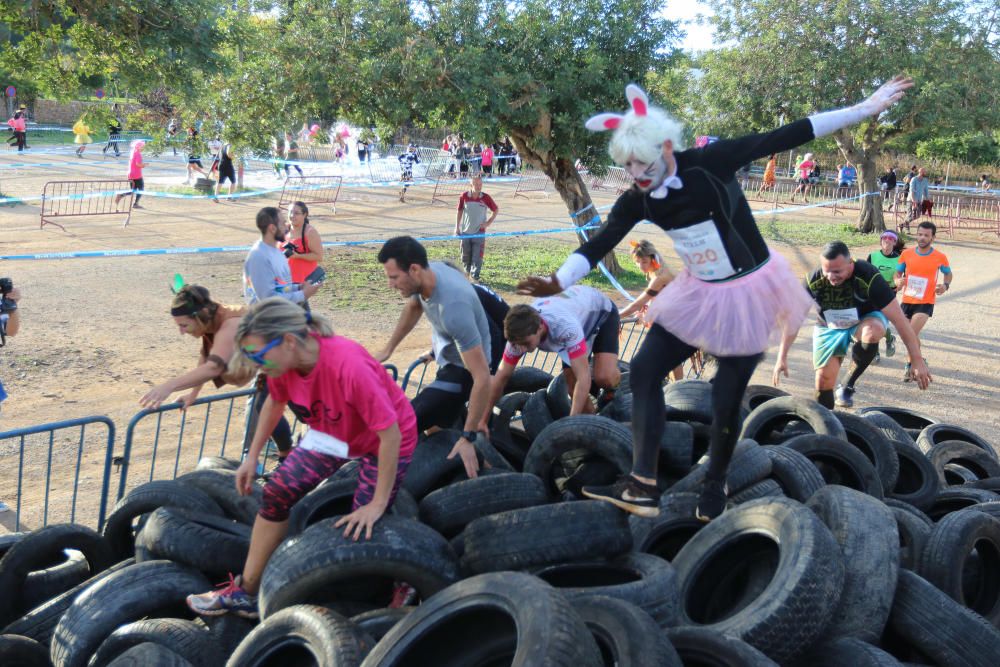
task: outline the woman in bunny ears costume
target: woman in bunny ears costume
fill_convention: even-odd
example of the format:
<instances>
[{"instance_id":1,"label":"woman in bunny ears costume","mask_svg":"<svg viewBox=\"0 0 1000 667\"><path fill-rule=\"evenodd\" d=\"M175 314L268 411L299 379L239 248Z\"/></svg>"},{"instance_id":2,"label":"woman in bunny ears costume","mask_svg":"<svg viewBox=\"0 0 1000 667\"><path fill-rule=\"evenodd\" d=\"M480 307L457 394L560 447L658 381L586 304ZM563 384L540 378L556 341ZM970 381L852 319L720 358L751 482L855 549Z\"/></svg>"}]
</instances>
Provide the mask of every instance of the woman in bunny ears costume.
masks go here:
<instances>
[{"instance_id":1,"label":"woman in bunny ears costume","mask_svg":"<svg viewBox=\"0 0 1000 667\"><path fill-rule=\"evenodd\" d=\"M844 109L820 113L768 132L713 143L699 149L681 150L681 125L662 110L651 106L642 90L630 84L625 91L632 108L624 114L600 114L587 121L588 130L613 130L609 154L634 177L634 186L618 198L599 233L571 255L551 278L530 277L518 285L520 293L536 296L555 294L577 282L641 220L651 221L669 234L685 267L651 304L648 317L653 323L631 365L634 455L632 472L609 487L583 487L585 496L610 502L641 517L658 515L657 457L665 419L661 384L667 373L700 348L717 357L720 366L713 382L713 412L709 466L697 510L698 519L709 521L723 512L726 502L725 475L739 432L739 401L762 354L785 331L797 330L813 303L783 257L767 248L735 176L738 167L770 154L783 152L878 114L897 102L914 81L898 75L860 104Z\"/></svg>"}]
</instances>

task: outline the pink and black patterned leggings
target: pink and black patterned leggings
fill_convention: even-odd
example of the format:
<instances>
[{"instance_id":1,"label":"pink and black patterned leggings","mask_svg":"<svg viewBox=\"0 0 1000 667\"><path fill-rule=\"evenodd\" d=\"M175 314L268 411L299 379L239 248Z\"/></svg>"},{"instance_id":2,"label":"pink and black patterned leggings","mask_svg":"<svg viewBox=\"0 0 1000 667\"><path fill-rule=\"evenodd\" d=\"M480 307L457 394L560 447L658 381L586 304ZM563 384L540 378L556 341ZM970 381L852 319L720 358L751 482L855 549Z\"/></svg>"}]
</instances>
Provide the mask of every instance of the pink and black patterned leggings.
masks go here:
<instances>
[{"instance_id":1,"label":"pink and black patterned leggings","mask_svg":"<svg viewBox=\"0 0 1000 667\"><path fill-rule=\"evenodd\" d=\"M282 522L288 519L291 507L323 481L334 473L350 460L295 447L265 485L259 515L268 521ZM353 498L352 511L371 502L375 491L378 471L378 462L376 454L369 454L359 459L358 485ZM400 455L395 479L389 500L391 506L411 460L411 455Z\"/></svg>"}]
</instances>

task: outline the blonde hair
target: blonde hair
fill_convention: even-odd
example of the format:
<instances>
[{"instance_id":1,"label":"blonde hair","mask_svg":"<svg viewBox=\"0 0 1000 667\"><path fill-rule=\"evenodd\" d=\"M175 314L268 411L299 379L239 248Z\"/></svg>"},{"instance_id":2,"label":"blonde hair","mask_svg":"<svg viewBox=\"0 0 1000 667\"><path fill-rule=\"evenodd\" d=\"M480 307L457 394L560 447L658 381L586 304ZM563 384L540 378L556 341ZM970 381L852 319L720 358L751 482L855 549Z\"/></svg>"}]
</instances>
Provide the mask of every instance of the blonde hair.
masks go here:
<instances>
[{"instance_id":1,"label":"blonde hair","mask_svg":"<svg viewBox=\"0 0 1000 667\"><path fill-rule=\"evenodd\" d=\"M672 141L674 150L683 150L683 125L659 107L649 106L646 115L639 116L631 109L625 114L612 136L608 149L611 157L617 164L623 164L633 157L642 163L652 163L662 154L663 144L667 139Z\"/></svg>"},{"instance_id":2,"label":"blonde hair","mask_svg":"<svg viewBox=\"0 0 1000 667\"><path fill-rule=\"evenodd\" d=\"M243 370L249 363L239 349L239 343L248 335L258 335L267 342L291 334L304 342L312 332L322 337L334 336L332 324L324 317L310 313L298 305L280 297L271 297L255 304L250 307L239 323L235 337L238 344L230 363L230 369Z\"/></svg>"},{"instance_id":3,"label":"blonde hair","mask_svg":"<svg viewBox=\"0 0 1000 667\"><path fill-rule=\"evenodd\" d=\"M172 315L185 315L198 321L204 326L209 325L215 316L220 304L212 300L208 289L202 286L189 284L184 286L175 294L171 304Z\"/></svg>"},{"instance_id":4,"label":"blonde hair","mask_svg":"<svg viewBox=\"0 0 1000 667\"><path fill-rule=\"evenodd\" d=\"M648 240L644 239L637 242L630 242L631 248L630 254L634 259L645 258L651 259L654 263L653 271L659 270L663 265L663 261L661 256L653 244Z\"/></svg>"}]
</instances>

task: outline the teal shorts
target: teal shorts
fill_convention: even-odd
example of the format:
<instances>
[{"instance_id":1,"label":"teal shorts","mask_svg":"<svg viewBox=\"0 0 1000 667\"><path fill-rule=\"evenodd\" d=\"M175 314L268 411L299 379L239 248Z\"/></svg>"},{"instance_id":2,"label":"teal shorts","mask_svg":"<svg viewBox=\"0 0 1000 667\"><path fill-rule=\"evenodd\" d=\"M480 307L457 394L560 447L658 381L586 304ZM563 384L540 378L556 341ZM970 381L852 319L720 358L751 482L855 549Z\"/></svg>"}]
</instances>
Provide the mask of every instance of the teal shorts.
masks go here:
<instances>
[{"instance_id":1,"label":"teal shorts","mask_svg":"<svg viewBox=\"0 0 1000 667\"><path fill-rule=\"evenodd\" d=\"M824 327L818 325L814 327L813 342L813 357L814 369L818 370L826 365L832 357L845 357L853 341L854 334L865 319L877 319L887 330L890 324L882 311L875 311L865 315L857 325L849 328L839 329Z\"/></svg>"}]
</instances>

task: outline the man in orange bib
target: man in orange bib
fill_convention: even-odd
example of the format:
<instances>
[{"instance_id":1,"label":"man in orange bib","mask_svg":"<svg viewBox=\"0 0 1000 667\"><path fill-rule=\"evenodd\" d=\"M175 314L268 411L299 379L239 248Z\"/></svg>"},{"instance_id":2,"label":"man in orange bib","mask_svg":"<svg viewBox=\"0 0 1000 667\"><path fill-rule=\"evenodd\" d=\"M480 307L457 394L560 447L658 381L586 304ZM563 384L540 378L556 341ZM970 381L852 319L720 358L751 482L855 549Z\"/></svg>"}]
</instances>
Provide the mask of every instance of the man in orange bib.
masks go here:
<instances>
[{"instance_id":1,"label":"man in orange bib","mask_svg":"<svg viewBox=\"0 0 1000 667\"><path fill-rule=\"evenodd\" d=\"M900 255L894 280L902 297L902 310L911 323L914 332L918 335L933 314L936 297L945 293L950 287L953 277L947 258L943 253L931 247L936 235L936 225L928 220L918 224L916 238L917 244L916 248L907 248ZM912 380L909 354L904 372L904 383ZM938 283L938 271L943 275L942 283Z\"/></svg>"}]
</instances>

